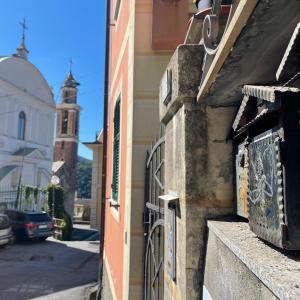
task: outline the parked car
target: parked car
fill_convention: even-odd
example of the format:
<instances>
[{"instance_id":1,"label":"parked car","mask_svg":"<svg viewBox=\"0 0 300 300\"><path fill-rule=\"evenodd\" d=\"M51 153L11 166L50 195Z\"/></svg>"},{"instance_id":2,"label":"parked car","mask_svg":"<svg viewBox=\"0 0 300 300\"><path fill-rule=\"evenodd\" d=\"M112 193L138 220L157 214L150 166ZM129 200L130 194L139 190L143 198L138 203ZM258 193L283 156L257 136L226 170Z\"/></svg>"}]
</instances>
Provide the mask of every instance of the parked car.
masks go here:
<instances>
[{"instance_id":1,"label":"parked car","mask_svg":"<svg viewBox=\"0 0 300 300\"><path fill-rule=\"evenodd\" d=\"M9 220L8 216L4 214L0 214L0 246L4 246L13 241L13 236L12 231Z\"/></svg>"},{"instance_id":2,"label":"parked car","mask_svg":"<svg viewBox=\"0 0 300 300\"><path fill-rule=\"evenodd\" d=\"M46 240L50 236L52 236L54 230L54 226L52 220L46 212L38 211L31 211L9 210L4 211L9 217L11 224L12 229L16 239L22 239L20 240L29 239L33 239Z\"/></svg>"}]
</instances>

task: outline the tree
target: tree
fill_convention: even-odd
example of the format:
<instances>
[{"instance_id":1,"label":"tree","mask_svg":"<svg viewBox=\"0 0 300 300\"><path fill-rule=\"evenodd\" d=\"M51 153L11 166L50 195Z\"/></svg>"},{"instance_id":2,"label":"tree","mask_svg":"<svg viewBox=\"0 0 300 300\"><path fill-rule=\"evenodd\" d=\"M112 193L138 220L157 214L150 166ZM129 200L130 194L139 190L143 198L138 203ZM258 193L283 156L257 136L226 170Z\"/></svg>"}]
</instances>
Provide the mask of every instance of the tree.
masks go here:
<instances>
[{"instance_id":1,"label":"tree","mask_svg":"<svg viewBox=\"0 0 300 300\"><path fill-rule=\"evenodd\" d=\"M92 162L89 160L79 156L78 159L76 173L76 183L77 197L80 198L91 198L91 192L92 172Z\"/></svg>"}]
</instances>

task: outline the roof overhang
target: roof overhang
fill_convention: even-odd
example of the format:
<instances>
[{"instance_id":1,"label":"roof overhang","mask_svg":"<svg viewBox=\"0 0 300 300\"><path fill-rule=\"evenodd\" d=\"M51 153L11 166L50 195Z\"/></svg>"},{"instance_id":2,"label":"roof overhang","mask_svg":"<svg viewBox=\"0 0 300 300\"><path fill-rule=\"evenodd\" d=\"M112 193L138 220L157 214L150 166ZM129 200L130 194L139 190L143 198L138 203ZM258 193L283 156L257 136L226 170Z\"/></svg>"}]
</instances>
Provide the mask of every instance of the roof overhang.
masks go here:
<instances>
[{"instance_id":1,"label":"roof overhang","mask_svg":"<svg viewBox=\"0 0 300 300\"><path fill-rule=\"evenodd\" d=\"M289 1L283 0L272 1L266 0L241 0L231 21L220 43L219 48L201 86L197 97L198 101L205 101L208 105L217 106L225 106L236 105L240 103L242 99L242 87L246 84L274 85L276 82L276 73L284 55L295 28L300 19L300 0L294 0Z\"/></svg>"}]
</instances>

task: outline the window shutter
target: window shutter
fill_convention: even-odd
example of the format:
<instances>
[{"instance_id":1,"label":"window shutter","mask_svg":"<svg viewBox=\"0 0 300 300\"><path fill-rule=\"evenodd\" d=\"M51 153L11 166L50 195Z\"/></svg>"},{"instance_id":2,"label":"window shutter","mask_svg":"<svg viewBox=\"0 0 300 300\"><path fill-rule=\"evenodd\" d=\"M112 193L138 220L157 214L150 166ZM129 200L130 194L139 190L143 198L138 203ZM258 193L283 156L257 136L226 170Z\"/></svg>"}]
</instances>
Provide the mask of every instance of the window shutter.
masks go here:
<instances>
[{"instance_id":1,"label":"window shutter","mask_svg":"<svg viewBox=\"0 0 300 300\"><path fill-rule=\"evenodd\" d=\"M119 98L116 103L114 111L114 126L113 157L113 168L112 189L112 197L114 200L118 200L118 196L119 178L119 170L120 140L120 98Z\"/></svg>"}]
</instances>

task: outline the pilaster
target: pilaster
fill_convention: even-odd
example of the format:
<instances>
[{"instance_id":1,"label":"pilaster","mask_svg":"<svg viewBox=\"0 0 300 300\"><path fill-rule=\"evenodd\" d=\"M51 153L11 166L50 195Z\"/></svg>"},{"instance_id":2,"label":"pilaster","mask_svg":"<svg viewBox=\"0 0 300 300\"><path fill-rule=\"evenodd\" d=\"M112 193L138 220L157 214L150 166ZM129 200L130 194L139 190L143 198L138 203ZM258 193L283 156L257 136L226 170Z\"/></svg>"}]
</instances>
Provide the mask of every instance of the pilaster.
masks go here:
<instances>
[{"instance_id":1,"label":"pilaster","mask_svg":"<svg viewBox=\"0 0 300 300\"><path fill-rule=\"evenodd\" d=\"M175 246L175 281L170 277L168 257L169 246L168 241L168 216L170 212L166 202L165 209L166 216L165 221L165 299L198 299L202 297L206 235L206 220L210 218L231 213L233 196L232 185L232 160L231 155L232 147L227 138L235 112L235 108L231 107L224 108L210 107L205 104L200 104L196 102L203 56L203 50L201 45L180 45L175 52L168 66L160 87L160 119L166 125L165 180L165 193L177 193L179 200L176 207Z\"/></svg>"}]
</instances>

